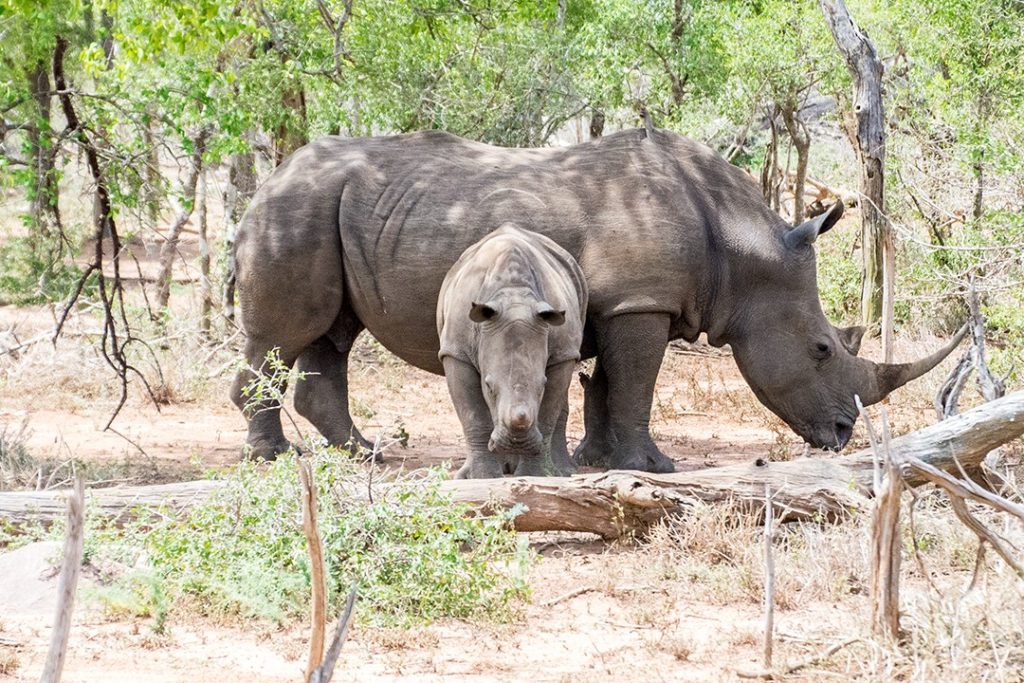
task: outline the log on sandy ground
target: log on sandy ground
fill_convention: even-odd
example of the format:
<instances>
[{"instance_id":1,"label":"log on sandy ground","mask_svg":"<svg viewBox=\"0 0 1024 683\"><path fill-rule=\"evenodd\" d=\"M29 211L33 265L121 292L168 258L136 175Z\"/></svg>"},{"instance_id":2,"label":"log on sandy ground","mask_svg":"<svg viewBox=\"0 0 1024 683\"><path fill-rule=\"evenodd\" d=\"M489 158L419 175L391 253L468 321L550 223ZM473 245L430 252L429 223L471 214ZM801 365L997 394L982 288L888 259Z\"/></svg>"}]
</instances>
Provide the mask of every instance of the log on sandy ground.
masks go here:
<instances>
[{"instance_id":1,"label":"log on sandy ground","mask_svg":"<svg viewBox=\"0 0 1024 683\"><path fill-rule=\"evenodd\" d=\"M455 500L473 505L485 514L521 505L526 508L514 519L517 531L585 531L612 538L639 531L668 514L684 514L696 505L733 501L742 510L761 516L766 483L772 489L779 521L837 519L849 510L862 508L871 488L874 467L871 451L866 449L841 457L802 458L786 462L764 462L661 475L629 471L614 471L563 478L548 477L447 481L441 485ZM983 405L942 422L892 440L891 453L896 464L909 455L945 471L958 472L957 460L965 469L980 462L989 451L1024 434L1024 390ZM91 490L89 504L96 513L120 518L139 506L161 506L177 511L205 498L221 485L214 480L149 486ZM0 493L0 519L15 524L31 521L51 521L63 514L65 493L61 491ZM906 472L908 486L922 485L927 480L912 471Z\"/></svg>"}]
</instances>

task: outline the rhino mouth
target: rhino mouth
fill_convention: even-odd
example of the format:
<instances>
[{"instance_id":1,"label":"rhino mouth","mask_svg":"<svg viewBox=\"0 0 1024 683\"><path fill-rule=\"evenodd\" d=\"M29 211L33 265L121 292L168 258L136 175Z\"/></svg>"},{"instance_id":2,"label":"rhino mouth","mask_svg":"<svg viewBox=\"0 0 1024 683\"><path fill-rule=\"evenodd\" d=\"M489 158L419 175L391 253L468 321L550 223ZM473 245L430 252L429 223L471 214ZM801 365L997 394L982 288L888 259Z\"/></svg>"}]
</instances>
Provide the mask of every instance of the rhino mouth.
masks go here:
<instances>
[{"instance_id":1,"label":"rhino mouth","mask_svg":"<svg viewBox=\"0 0 1024 683\"><path fill-rule=\"evenodd\" d=\"M543 443L543 438L538 428L536 426L521 432L496 427L492 433L487 448L492 452L504 455L512 455L526 453L536 453L540 451Z\"/></svg>"},{"instance_id":2,"label":"rhino mouth","mask_svg":"<svg viewBox=\"0 0 1024 683\"><path fill-rule=\"evenodd\" d=\"M811 447L833 452L839 452L846 446L852 437L854 421L844 417L840 417L828 428L794 429Z\"/></svg>"}]
</instances>

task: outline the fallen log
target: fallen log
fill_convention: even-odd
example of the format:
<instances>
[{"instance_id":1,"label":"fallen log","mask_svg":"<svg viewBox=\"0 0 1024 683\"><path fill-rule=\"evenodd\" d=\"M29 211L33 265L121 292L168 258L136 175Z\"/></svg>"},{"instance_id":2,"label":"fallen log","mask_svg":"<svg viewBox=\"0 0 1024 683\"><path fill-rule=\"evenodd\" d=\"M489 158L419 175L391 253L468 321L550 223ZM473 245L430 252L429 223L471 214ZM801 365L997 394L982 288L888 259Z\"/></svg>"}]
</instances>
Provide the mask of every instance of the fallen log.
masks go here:
<instances>
[{"instance_id":1,"label":"fallen log","mask_svg":"<svg viewBox=\"0 0 1024 683\"><path fill-rule=\"evenodd\" d=\"M513 523L518 531L584 531L611 538L641 531L666 515L684 514L698 505L732 501L739 510L761 517L766 484L772 488L778 522L801 520L834 520L865 506L871 491L874 464L871 450L865 449L847 456L802 458L786 462L767 462L759 458L754 463L668 474L616 471L578 475L570 478L542 477L444 481L441 486L455 501L468 504L484 514L525 506ZM980 462L987 452L1024 434L1024 391L1018 391L936 424L892 440L890 449L894 462L910 455L940 470L956 473ZM183 510L207 497L224 484L214 480L148 486L96 489L89 491L89 506L94 513L119 520L140 506L160 507L171 512ZM0 519L13 526L30 521L49 523L64 512L65 491L0 492ZM924 485L928 479L911 470L905 478L908 486Z\"/></svg>"}]
</instances>

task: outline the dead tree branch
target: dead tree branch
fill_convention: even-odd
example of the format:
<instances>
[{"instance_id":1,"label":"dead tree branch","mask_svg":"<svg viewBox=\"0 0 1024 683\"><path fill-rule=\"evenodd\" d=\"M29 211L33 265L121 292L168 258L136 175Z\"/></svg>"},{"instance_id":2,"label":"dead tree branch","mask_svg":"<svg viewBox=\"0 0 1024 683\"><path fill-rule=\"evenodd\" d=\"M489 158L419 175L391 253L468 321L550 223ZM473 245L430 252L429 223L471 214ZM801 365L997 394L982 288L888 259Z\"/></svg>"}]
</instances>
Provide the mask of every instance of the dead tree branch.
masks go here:
<instances>
[{"instance_id":1,"label":"dead tree branch","mask_svg":"<svg viewBox=\"0 0 1024 683\"><path fill-rule=\"evenodd\" d=\"M304 679L311 682L315 671L320 665L323 659L326 628L326 607L327 599L324 561L321 541L317 526L316 493L310 463L305 460L298 460L298 468L301 485L301 496L303 520L303 531L307 541L308 551L310 558L311 594L311 626L310 647Z\"/></svg>"},{"instance_id":2,"label":"dead tree branch","mask_svg":"<svg viewBox=\"0 0 1024 683\"><path fill-rule=\"evenodd\" d=\"M104 359L119 377L121 384L120 398L105 427L109 428L127 400L129 376L133 374L141 380L158 411L158 404L149 383L141 371L127 360L126 349L133 343L144 343L134 337L127 318L120 272L120 262L122 247L115 221L109 188L99 160L99 151L88 135L75 110L70 89L64 71L64 59L69 43L63 36L57 36L53 59L54 82L67 124L65 131L83 149L95 186L97 205L94 236L95 246L94 256L77 283L71 297L66 301L53 334L54 341L58 338L71 311L81 295L88 280L95 275L104 314L104 331L100 347ZM113 280L108 284L104 272L104 236L109 236L112 252Z\"/></svg>"},{"instance_id":3,"label":"dead tree branch","mask_svg":"<svg viewBox=\"0 0 1024 683\"><path fill-rule=\"evenodd\" d=\"M58 683L61 677L68 644L75 594L82 560L84 537L84 485L81 477L76 477L74 487L67 499L67 527L58 588L58 601L50 645L43 671L40 679L41 683Z\"/></svg>"}]
</instances>

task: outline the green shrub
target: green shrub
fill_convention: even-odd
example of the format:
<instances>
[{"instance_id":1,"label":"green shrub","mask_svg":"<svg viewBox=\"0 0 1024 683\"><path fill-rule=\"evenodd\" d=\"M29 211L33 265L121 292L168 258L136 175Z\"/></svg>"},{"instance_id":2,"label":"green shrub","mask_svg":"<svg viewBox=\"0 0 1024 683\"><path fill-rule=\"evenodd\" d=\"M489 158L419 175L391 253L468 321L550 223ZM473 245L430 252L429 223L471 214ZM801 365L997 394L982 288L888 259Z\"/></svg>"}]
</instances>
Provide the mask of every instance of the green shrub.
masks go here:
<instances>
[{"instance_id":1,"label":"green shrub","mask_svg":"<svg viewBox=\"0 0 1024 683\"><path fill-rule=\"evenodd\" d=\"M505 621L515 616L518 602L527 595L526 573L531 559L527 545L509 528L508 517L469 517L466 506L453 503L440 489L441 473L433 471L424 479L395 481L376 488L370 501L366 471L354 466L347 454L326 448L311 458L318 488L318 522L328 570L328 587L332 603L338 606L352 585L358 585L361 619L375 624L406 625L442 617L477 618ZM143 611L146 605L184 601L206 614L233 615L282 621L305 614L309 605L310 573L305 537L302 532L298 477L294 457L282 457L270 465L241 464L223 479L225 487L181 517L145 514L122 529L97 530L89 540L89 556L136 567L138 572L121 578L116 589L122 596L126 586L134 590ZM151 577L158 577L161 587L156 591Z\"/></svg>"},{"instance_id":2,"label":"green shrub","mask_svg":"<svg viewBox=\"0 0 1024 683\"><path fill-rule=\"evenodd\" d=\"M70 294L82 274L81 269L72 263L59 259L55 261L47 258L34 248L31 240L25 237L12 237L0 246L0 304L26 305L62 300ZM87 294L95 289L95 285L91 278Z\"/></svg>"}]
</instances>

